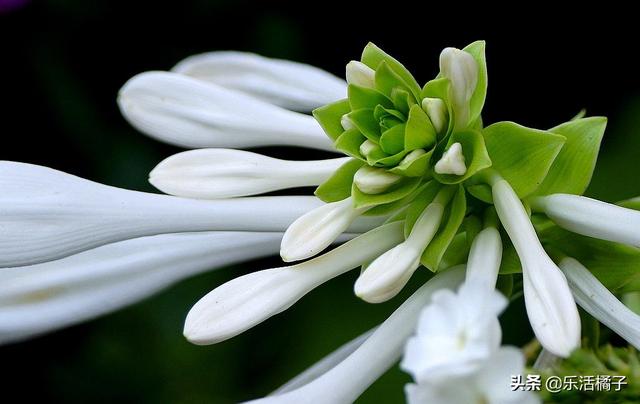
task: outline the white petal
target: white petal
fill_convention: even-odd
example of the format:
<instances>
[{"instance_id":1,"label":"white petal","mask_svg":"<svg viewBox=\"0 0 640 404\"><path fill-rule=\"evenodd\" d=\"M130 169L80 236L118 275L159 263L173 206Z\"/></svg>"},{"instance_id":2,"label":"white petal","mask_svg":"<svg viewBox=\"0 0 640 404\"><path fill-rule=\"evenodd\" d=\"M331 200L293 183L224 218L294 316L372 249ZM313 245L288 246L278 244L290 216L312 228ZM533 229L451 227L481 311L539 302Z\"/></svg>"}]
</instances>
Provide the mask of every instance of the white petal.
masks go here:
<instances>
[{"instance_id":1,"label":"white petal","mask_svg":"<svg viewBox=\"0 0 640 404\"><path fill-rule=\"evenodd\" d=\"M171 71L221 86L229 89L239 91L273 104L289 109L299 111L309 111L315 108L346 98L346 85L345 81L323 70L310 65L285 60L268 58L252 53L229 51L218 51L195 55L187 58L176 65Z\"/></svg>"},{"instance_id":2,"label":"white petal","mask_svg":"<svg viewBox=\"0 0 640 404\"><path fill-rule=\"evenodd\" d=\"M348 83L368 88L375 88L375 71L363 63L358 61L351 60L346 66L346 79Z\"/></svg>"},{"instance_id":3,"label":"white petal","mask_svg":"<svg viewBox=\"0 0 640 404\"><path fill-rule=\"evenodd\" d=\"M264 270L248 274L219 286L196 303L187 316L184 333L188 340L196 344L210 344L223 341L239 334L288 308L310 291L321 284L369 260L402 240L402 222L397 222L382 226L368 232L321 256L297 265Z\"/></svg>"},{"instance_id":4,"label":"white petal","mask_svg":"<svg viewBox=\"0 0 640 404\"><path fill-rule=\"evenodd\" d=\"M461 128L465 127L468 123L469 117L469 102L477 85L478 75L478 67L474 58L468 52L454 48L446 48L441 52L440 59L440 70L443 76L450 79L452 88L456 127Z\"/></svg>"},{"instance_id":5,"label":"white petal","mask_svg":"<svg viewBox=\"0 0 640 404\"><path fill-rule=\"evenodd\" d=\"M307 213L295 220L286 230L282 240L280 253L283 260L287 262L302 260L316 255L327 247L354 222L366 209L354 209L351 197L321 206Z\"/></svg>"},{"instance_id":6,"label":"white petal","mask_svg":"<svg viewBox=\"0 0 640 404\"><path fill-rule=\"evenodd\" d=\"M311 382L297 389L278 396L271 396L250 402L256 404L290 404L315 402L322 403L351 403L398 360L402 352L405 341L414 331L420 311L430 300L433 292L445 288L450 289L456 287L462 280L464 267L455 267L438 274L419 289L409 298L382 324L373 333L359 348L340 363L324 374Z\"/></svg>"},{"instance_id":7,"label":"white petal","mask_svg":"<svg viewBox=\"0 0 640 404\"><path fill-rule=\"evenodd\" d=\"M496 353L487 363L486 367L482 371L478 373L475 379L476 389L481 392L486 402L500 404L529 404L538 403L541 401L536 394L532 392L519 390L513 391L510 386L511 377L517 375L523 375L525 370L525 359L523 353L515 347L509 346L502 346Z\"/></svg>"},{"instance_id":8,"label":"white petal","mask_svg":"<svg viewBox=\"0 0 640 404\"><path fill-rule=\"evenodd\" d=\"M234 231L272 231L281 232L300 215L323 204L316 198L309 196L296 196L260 197L213 201L201 201L120 189L89 181L45 167L13 162L0 162L0 268L33 264L59 258L102 245L126 239L158 234L179 232L223 230ZM372 228L372 222L368 219L351 227L352 232Z\"/></svg>"},{"instance_id":9,"label":"white petal","mask_svg":"<svg viewBox=\"0 0 640 404\"><path fill-rule=\"evenodd\" d=\"M535 198L531 201L534 209L541 210L560 226L568 230L591 237L627 244L640 248L640 212L581 196L565 194L554 194L547 196Z\"/></svg>"},{"instance_id":10,"label":"white petal","mask_svg":"<svg viewBox=\"0 0 640 404\"><path fill-rule=\"evenodd\" d=\"M0 343L15 341L54 330L99 316L136 302L180 280L201 272L230 264L276 253L281 233L221 232L202 232L151 236L114 243L58 260L30 266L0 269Z\"/></svg>"},{"instance_id":11,"label":"white petal","mask_svg":"<svg viewBox=\"0 0 640 404\"><path fill-rule=\"evenodd\" d=\"M420 258L423 251L438 230L444 209L441 203L431 202L417 220L410 235L404 242L383 254L370 264L357 280L354 286L354 291L357 296L370 303L377 303L385 301L396 295L408 281L420 264Z\"/></svg>"},{"instance_id":12,"label":"white petal","mask_svg":"<svg viewBox=\"0 0 640 404\"><path fill-rule=\"evenodd\" d=\"M466 283L479 285L488 290L495 289L497 279L502 257L502 244L499 232L494 227L490 227L483 230L477 235L472 244L469 254L467 265Z\"/></svg>"},{"instance_id":13,"label":"white petal","mask_svg":"<svg viewBox=\"0 0 640 404\"><path fill-rule=\"evenodd\" d=\"M275 145L299 146L334 151L333 145L312 116L286 110L233 90L175 73L165 72L146 72L131 78L120 90L118 101L122 113L129 122L140 131L159 140L179 146L191 148L219 147L240 148Z\"/></svg>"},{"instance_id":14,"label":"white petal","mask_svg":"<svg viewBox=\"0 0 640 404\"><path fill-rule=\"evenodd\" d=\"M629 309L622 303L582 265L573 258L566 258L561 261L560 266L567 278L572 291L576 300L581 307L599 321L611 329L635 347L640 350L640 316Z\"/></svg>"},{"instance_id":15,"label":"white petal","mask_svg":"<svg viewBox=\"0 0 640 404\"><path fill-rule=\"evenodd\" d=\"M503 180L498 180L492 187L494 203L499 217L515 248L522 264L524 294L527 311L534 333L544 347L557 356L566 357L580 344L580 320L576 305L564 275L546 253L540 243L528 216L521 202L509 184Z\"/></svg>"},{"instance_id":16,"label":"white petal","mask_svg":"<svg viewBox=\"0 0 640 404\"><path fill-rule=\"evenodd\" d=\"M304 161L281 160L250 152L230 149L197 149L176 154L164 160L151 171L149 181L158 189L168 194L199 199L213 199L251 195L289 188L318 185L326 180L332 173L349 160L349 157L323 160Z\"/></svg>"},{"instance_id":17,"label":"white petal","mask_svg":"<svg viewBox=\"0 0 640 404\"><path fill-rule=\"evenodd\" d=\"M304 371L270 394L270 396L275 396L283 394L296 389L305 385L316 379L344 360L363 344L369 338L376 328L366 332L352 340L346 343Z\"/></svg>"}]
</instances>

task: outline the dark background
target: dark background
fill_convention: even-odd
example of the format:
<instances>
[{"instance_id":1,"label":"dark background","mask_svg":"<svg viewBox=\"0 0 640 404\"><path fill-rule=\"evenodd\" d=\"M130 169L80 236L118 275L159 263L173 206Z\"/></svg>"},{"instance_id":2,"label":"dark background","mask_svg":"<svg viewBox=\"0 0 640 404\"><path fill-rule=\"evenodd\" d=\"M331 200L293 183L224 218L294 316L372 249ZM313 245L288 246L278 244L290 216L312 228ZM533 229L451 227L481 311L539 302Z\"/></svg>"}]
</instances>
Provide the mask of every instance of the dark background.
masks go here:
<instances>
[{"instance_id":1,"label":"dark background","mask_svg":"<svg viewBox=\"0 0 640 404\"><path fill-rule=\"evenodd\" d=\"M609 125L590 195L611 201L640 194L637 160L640 156L640 89L637 23L629 20L634 14L625 10L575 9L566 14L541 3L491 11L452 2L421 10L412 2L391 2L385 5L354 5L354 13L347 12L347 3L210 1L196 0L186 2L50 0L33 2L20 9L0 14L0 87L3 107L0 111L0 159L17 160L49 166L97 181L126 188L153 191L146 181L147 173L158 161L179 150L156 142L132 130L120 115L115 102L118 89L128 78L142 71L168 69L185 56L210 50L236 49L313 64L342 76L346 61L358 58L365 43L371 40L400 60L423 82L437 73L438 52L445 46L461 47L477 39L487 39L489 94L483 116L486 123L510 119L528 126L547 128L569 119L584 107L590 115L608 115ZM142 303L103 318L24 343L0 347L0 383L3 393L50 402L104 402L171 403L234 402L264 395L336 347L384 319L402 301L400 297L382 305L367 305L351 295L356 273L346 275L311 293L291 310L234 339L215 346L195 347L181 337L182 322L190 306L214 286L246 271L278 265L276 258L258 261L196 277ZM363 396L361 402L396 402L402 400L402 384L409 379L395 367ZM504 317L506 343L521 344L529 340L531 334L521 309L517 304ZM422 278L420 274L409 286L413 290ZM278 154L294 158L291 149Z\"/></svg>"}]
</instances>

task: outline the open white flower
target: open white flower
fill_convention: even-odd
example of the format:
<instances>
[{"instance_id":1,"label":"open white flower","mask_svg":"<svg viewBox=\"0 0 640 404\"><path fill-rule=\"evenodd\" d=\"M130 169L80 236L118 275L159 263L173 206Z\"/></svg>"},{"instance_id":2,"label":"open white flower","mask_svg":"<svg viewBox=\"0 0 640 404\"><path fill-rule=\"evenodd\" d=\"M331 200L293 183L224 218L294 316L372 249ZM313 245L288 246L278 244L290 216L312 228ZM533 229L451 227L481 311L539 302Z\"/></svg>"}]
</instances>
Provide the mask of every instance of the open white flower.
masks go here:
<instances>
[{"instance_id":1,"label":"open white flower","mask_svg":"<svg viewBox=\"0 0 640 404\"><path fill-rule=\"evenodd\" d=\"M546 349L559 357L566 357L580 344L580 319L576 305L564 275L543 249L527 214L520 200L506 180L496 179L492 186L493 197L496 211L518 254L522 265L523 286L527 313L535 335Z\"/></svg>"}]
</instances>

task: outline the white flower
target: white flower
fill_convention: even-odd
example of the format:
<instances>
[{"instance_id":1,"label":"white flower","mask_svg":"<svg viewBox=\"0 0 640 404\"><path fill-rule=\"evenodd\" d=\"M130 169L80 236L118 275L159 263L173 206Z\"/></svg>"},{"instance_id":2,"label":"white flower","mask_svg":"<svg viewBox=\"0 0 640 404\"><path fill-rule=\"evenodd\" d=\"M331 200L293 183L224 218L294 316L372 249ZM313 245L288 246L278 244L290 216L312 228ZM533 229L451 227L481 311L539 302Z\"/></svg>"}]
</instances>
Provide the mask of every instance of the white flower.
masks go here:
<instances>
[{"instance_id":1,"label":"white flower","mask_svg":"<svg viewBox=\"0 0 640 404\"><path fill-rule=\"evenodd\" d=\"M567 230L588 236L631 245L640 248L640 212L581 196L566 194L554 194L548 196L533 198L531 202L532 208L542 211L556 223Z\"/></svg>"},{"instance_id":2,"label":"white flower","mask_svg":"<svg viewBox=\"0 0 640 404\"><path fill-rule=\"evenodd\" d=\"M507 305L506 299L498 292L487 289L482 285L465 282L457 293L449 290L435 292L431 302L421 313L417 328L417 334L408 341L401 366L406 371L412 374L415 381L419 383L438 383L448 378L468 375L476 371L500 347L501 331L498 316Z\"/></svg>"},{"instance_id":3,"label":"white flower","mask_svg":"<svg viewBox=\"0 0 640 404\"><path fill-rule=\"evenodd\" d=\"M375 88L375 71L363 63L358 61L351 60L346 66L346 79L349 84L353 84L369 88Z\"/></svg>"},{"instance_id":4,"label":"white flower","mask_svg":"<svg viewBox=\"0 0 640 404\"><path fill-rule=\"evenodd\" d=\"M299 217L288 227L282 239L280 254L285 262L297 261L314 256L326 248L341 234L349 227L354 220L367 210L366 208L354 209L351 197L343 200L323 205Z\"/></svg>"},{"instance_id":5,"label":"white flower","mask_svg":"<svg viewBox=\"0 0 640 404\"><path fill-rule=\"evenodd\" d=\"M241 148L274 145L293 145L333 151L333 145L312 116L290 111L239 92L208 82L171 72L146 72L133 77L120 90L118 101L123 116L137 129L150 136L174 145L193 148L202 147L222 147Z\"/></svg>"},{"instance_id":6,"label":"white flower","mask_svg":"<svg viewBox=\"0 0 640 404\"><path fill-rule=\"evenodd\" d=\"M120 189L96 183L51 169L34 165L10 162L0 162L0 229L0 267L24 266L56 259L109 243L143 236L167 233L222 230L233 231L272 231L281 232L300 215L323 205L318 199L310 196L257 197L229 200L201 201Z\"/></svg>"},{"instance_id":7,"label":"white flower","mask_svg":"<svg viewBox=\"0 0 640 404\"><path fill-rule=\"evenodd\" d=\"M128 240L100 247L58 260L29 266L0 269L0 343L12 342L44 333L99 316L140 300L180 280L207 270L272 254L277 251L281 233L223 232L201 232L195 233L167 234Z\"/></svg>"},{"instance_id":8,"label":"white flower","mask_svg":"<svg viewBox=\"0 0 640 404\"><path fill-rule=\"evenodd\" d=\"M484 367L479 371L468 377L449 380L445 383L435 384L430 383L408 384L405 389L408 403L413 404L531 404L540 402L539 398L532 392L518 390L513 392L510 386L511 376L520 375L524 372L524 358L521 352L513 347L502 347L487 360Z\"/></svg>"},{"instance_id":9,"label":"white flower","mask_svg":"<svg viewBox=\"0 0 640 404\"><path fill-rule=\"evenodd\" d=\"M323 283L339 275L372 259L379 254L402 240L402 222L395 222L374 229L321 256L297 265L264 270L245 275L219 286L196 303L188 314L185 324L184 334L192 342L198 344L212 344L232 337L287 309L308 292Z\"/></svg>"},{"instance_id":10,"label":"white flower","mask_svg":"<svg viewBox=\"0 0 640 404\"><path fill-rule=\"evenodd\" d=\"M346 83L342 80L327 72L313 66L286 60L268 58L250 53L230 51L217 51L191 56L178 63L171 71L233 90L240 91L261 100L289 109L299 111L309 111L318 107L346 97Z\"/></svg>"},{"instance_id":11,"label":"white flower","mask_svg":"<svg viewBox=\"0 0 640 404\"><path fill-rule=\"evenodd\" d=\"M302 161L281 160L250 152L228 149L199 149L179 153L164 160L151 171L149 181L157 188L167 194L200 199L213 199L253 195L287 188L320 185L337 169L350 158Z\"/></svg>"},{"instance_id":12,"label":"white flower","mask_svg":"<svg viewBox=\"0 0 640 404\"><path fill-rule=\"evenodd\" d=\"M256 404L291 404L315 402L322 403L349 403L355 401L368 387L394 364L400 357L405 342L413 332L422 307L430 301L434 292L439 290L455 288L463 279L463 266L449 269L438 274L419 289L409 298L384 322L352 353L339 363L321 375L309 382L293 390L289 390L282 394L270 396L250 402Z\"/></svg>"},{"instance_id":13,"label":"white flower","mask_svg":"<svg viewBox=\"0 0 640 404\"><path fill-rule=\"evenodd\" d=\"M461 144L457 142L450 146L448 150L446 150L439 161L435 165L434 169L437 174L452 174L461 176L465 174L467 170Z\"/></svg>"},{"instance_id":14,"label":"white flower","mask_svg":"<svg viewBox=\"0 0 640 404\"><path fill-rule=\"evenodd\" d=\"M379 303L391 299L403 288L420 264L421 255L439 228L447 201L445 192L440 192L438 196L428 205L416 221L409 235L404 242L383 254L370 264L361 274L354 286L354 291L357 296L370 303Z\"/></svg>"},{"instance_id":15,"label":"white flower","mask_svg":"<svg viewBox=\"0 0 640 404\"><path fill-rule=\"evenodd\" d=\"M526 308L534 333L544 348L557 356L566 357L580 345L580 320L577 309L565 277L555 264L548 256L539 241L527 214L520 200L509 184L504 179L496 179L492 185L492 190L496 211L518 254L522 265L523 284Z\"/></svg>"},{"instance_id":16,"label":"white flower","mask_svg":"<svg viewBox=\"0 0 640 404\"><path fill-rule=\"evenodd\" d=\"M450 80L453 96L452 102L454 110L455 126L461 129L465 127L469 122L470 107L469 103L477 84L478 78L478 65L474 58L468 52L458 49L449 47L444 49L440 55L440 70L442 75Z\"/></svg>"},{"instance_id":17,"label":"white flower","mask_svg":"<svg viewBox=\"0 0 640 404\"><path fill-rule=\"evenodd\" d=\"M572 291L576 300L581 307L599 321L608 327L638 349L640 349L640 316L628 308L622 303L581 264L573 258L564 258L560 263L560 267L566 276Z\"/></svg>"}]
</instances>

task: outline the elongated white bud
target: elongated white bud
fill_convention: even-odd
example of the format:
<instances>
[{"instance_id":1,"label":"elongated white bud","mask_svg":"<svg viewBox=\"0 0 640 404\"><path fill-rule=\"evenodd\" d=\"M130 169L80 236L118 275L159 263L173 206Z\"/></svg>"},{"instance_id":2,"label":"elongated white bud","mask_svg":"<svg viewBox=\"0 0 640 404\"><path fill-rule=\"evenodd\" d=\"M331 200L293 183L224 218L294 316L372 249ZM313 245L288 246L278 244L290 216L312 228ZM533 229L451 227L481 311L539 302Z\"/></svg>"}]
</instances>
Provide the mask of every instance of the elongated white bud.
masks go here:
<instances>
[{"instance_id":1,"label":"elongated white bud","mask_svg":"<svg viewBox=\"0 0 640 404\"><path fill-rule=\"evenodd\" d=\"M449 47L444 49L441 53L440 58L440 70L443 76L451 80L451 84L453 96L453 103L456 128L462 129L468 125L470 110L469 102L477 85L478 77L478 65L474 58L468 52L458 49Z\"/></svg>"},{"instance_id":2,"label":"elongated white bud","mask_svg":"<svg viewBox=\"0 0 640 404\"><path fill-rule=\"evenodd\" d=\"M435 172L439 174L452 174L461 176L466 173L467 169L464 156L462 152L462 147L460 143L454 143L444 153L440 160L435 165Z\"/></svg>"},{"instance_id":3,"label":"elongated white bud","mask_svg":"<svg viewBox=\"0 0 640 404\"><path fill-rule=\"evenodd\" d=\"M327 247L341 234L346 230L356 218L366 211L366 208L357 209L353 207L353 200L349 197L341 201L326 204L303 215L294 221L286 230L282 240L280 253L283 260L287 262L302 260L316 255Z\"/></svg>"},{"instance_id":4,"label":"elongated white bud","mask_svg":"<svg viewBox=\"0 0 640 404\"><path fill-rule=\"evenodd\" d=\"M353 181L360 191L367 194L378 194L383 192L398 182L403 178L401 176L389 172L384 169L364 165L355 173Z\"/></svg>"},{"instance_id":5,"label":"elongated white bud","mask_svg":"<svg viewBox=\"0 0 640 404\"><path fill-rule=\"evenodd\" d=\"M640 349L640 316L629 309L622 303L586 268L576 260L572 258L565 258L561 261L560 266L567 278L572 291L576 300L581 307L599 321L608 327L638 349Z\"/></svg>"},{"instance_id":6,"label":"elongated white bud","mask_svg":"<svg viewBox=\"0 0 640 404\"><path fill-rule=\"evenodd\" d=\"M226 340L287 309L308 292L323 283L369 260L402 240L402 222L395 222L377 228L346 243L322 256L293 266L270 269L256 272L237 278L218 287L204 297L192 308L187 317L184 332L187 339L196 344L210 344Z\"/></svg>"},{"instance_id":7,"label":"elongated white bud","mask_svg":"<svg viewBox=\"0 0 640 404\"><path fill-rule=\"evenodd\" d=\"M369 88L374 88L375 84L375 71L363 63L358 61L352 61L347 64L346 69L346 77L347 83Z\"/></svg>"},{"instance_id":8,"label":"elongated white bud","mask_svg":"<svg viewBox=\"0 0 640 404\"><path fill-rule=\"evenodd\" d=\"M502 256L502 243L498 230L492 227L488 227L483 230L477 235L472 244L469 254L467 265L466 279L465 283L477 285L486 290L494 290L496 285Z\"/></svg>"},{"instance_id":9,"label":"elongated white bud","mask_svg":"<svg viewBox=\"0 0 640 404\"><path fill-rule=\"evenodd\" d=\"M422 100L421 105L423 109L427 114L437 134L443 133L447 125L448 118L448 114L445 103L442 99L438 98L433 98L427 97Z\"/></svg>"},{"instance_id":10,"label":"elongated white bud","mask_svg":"<svg viewBox=\"0 0 640 404\"><path fill-rule=\"evenodd\" d=\"M171 195L202 199L214 199L253 195L288 188L319 185L350 158L343 158L309 161L294 161L277 159L250 152L230 149L199 149L179 153L164 160L151 171L149 181L158 189Z\"/></svg>"},{"instance_id":11,"label":"elongated white bud","mask_svg":"<svg viewBox=\"0 0 640 404\"><path fill-rule=\"evenodd\" d=\"M402 243L382 255L370 264L357 280L354 286L355 294L364 300L371 303L380 303L393 297L402 289L419 266L422 253L437 231L439 227L444 211L443 205L438 202L432 202L425 209L417 220L408 238Z\"/></svg>"},{"instance_id":12,"label":"elongated white bud","mask_svg":"<svg viewBox=\"0 0 640 404\"><path fill-rule=\"evenodd\" d=\"M503 178L492 183L492 190L496 211L519 256L522 266L524 294L527 312L534 332L542 346L557 356L566 357L580 344L580 320L576 305L564 275L546 253L540 243L528 216L520 200L509 184Z\"/></svg>"},{"instance_id":13,"label":"elongated white bud","mask_svg":"<svg viewBox=\"0 0 640 404\"><path fill-rule=\"evenodd\" d=\"M532 208L542 211L560 226L566 229L583 235L640 247L640 211L633 210L582 196L566 194L552 194L552 195L534 198L531 201Z\"/></svg>"}]
</instances>

